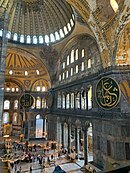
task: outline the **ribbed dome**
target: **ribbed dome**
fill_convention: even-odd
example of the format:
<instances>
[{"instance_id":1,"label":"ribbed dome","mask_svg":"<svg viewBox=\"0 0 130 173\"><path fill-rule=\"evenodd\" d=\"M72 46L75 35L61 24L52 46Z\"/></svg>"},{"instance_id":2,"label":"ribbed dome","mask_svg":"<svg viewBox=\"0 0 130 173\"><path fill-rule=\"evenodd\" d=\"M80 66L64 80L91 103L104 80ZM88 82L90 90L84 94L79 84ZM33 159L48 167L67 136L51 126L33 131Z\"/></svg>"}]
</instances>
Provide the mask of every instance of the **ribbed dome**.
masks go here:
<instances>
[{"instance_id":1,"label":"ribbed dome","mask_svg":"<svg viewBox=\"0 0 130 173\"><path fill-rule=\"evenodd\" d=\"M8 14L9 18L8 34L8 38L15 41L23 43L32 44L47 44L52 43L58 41L62 39L71 33L74 27L74 16L73 11L70 5L64 0L4 0L0 5L4 10L5 9Z\"/></svg>"}]
</instances>

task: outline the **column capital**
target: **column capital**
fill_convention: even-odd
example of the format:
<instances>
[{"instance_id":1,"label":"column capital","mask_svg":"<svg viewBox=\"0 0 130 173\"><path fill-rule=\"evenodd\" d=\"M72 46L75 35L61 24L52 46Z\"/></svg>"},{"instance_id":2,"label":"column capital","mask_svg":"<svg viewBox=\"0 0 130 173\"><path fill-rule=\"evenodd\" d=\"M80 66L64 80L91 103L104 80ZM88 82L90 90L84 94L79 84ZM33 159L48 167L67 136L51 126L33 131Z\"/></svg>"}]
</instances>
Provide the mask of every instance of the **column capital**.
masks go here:
<instances>
[{"instance_id":1,"label":"column capital","mask_svg":"<svg viewBox=\"0 0 130 173\"><path fill-rule=\"evenodd\" d=\"M83 131L87 131L90 126L90 122L89 121L85 121L87 122L82 123L82 129Z\"/></svg>"}]
</instances>

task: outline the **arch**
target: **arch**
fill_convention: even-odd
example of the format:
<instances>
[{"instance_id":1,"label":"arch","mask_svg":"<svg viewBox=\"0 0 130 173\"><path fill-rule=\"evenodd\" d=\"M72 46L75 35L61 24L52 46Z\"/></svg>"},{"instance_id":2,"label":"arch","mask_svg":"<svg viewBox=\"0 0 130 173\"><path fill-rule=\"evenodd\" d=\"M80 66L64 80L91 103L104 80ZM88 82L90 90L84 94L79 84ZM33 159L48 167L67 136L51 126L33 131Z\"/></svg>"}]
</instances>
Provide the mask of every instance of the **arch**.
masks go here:
<instances>
[{"instance_id":1,"label":"arch","mask_svg":"<svg viewBox=\"0 0 130 173\"><path fill-rule=\"evenodd\" d=\"M4 103L4 110L9 110L10 108L10 101L9 100L5 100Z\"/></svg>"}]
</instances>

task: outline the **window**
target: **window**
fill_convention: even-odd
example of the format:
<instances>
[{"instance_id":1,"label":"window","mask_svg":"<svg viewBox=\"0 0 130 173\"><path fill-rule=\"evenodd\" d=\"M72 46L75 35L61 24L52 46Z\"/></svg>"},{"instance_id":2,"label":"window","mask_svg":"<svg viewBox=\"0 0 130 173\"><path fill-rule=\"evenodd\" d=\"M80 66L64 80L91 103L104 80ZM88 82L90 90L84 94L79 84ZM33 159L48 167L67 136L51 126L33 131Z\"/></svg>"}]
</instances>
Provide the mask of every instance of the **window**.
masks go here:
<instances>
[{"instance_id":1,"label":"window","mask_svg":"<svg viewBox=\"0 0 130 173\"><path fill-rule=\"evenodd\" d=\"M85 55L85 51L86 50L82 49L82 57L86 56Z\"/></svg>"},{"instance_id":2,"label":"window","mask_svg":"<svg viewBox=\"0 0 130 173\"><path fill-rule=\"evenodd\" d=\"M27 70L26 72L25 70L25 76L29 75L28 74Z\"/></svg>"},{"instance_id":3,"label":"window","mask_svg":"<svg viewBox=\"0 0 130 173\"><path fill-rule=\"evenodd\" d=\"M43 37L41 36L39 36L39 43L42 44L43 42Z\"/></svg>"},{"instance_id":4,"label":"window","mask_svg":"<svg viewBox=\"0 0 130 173\"><path fill-rule=\"evenodd\" d=\"M71 26L69 22L67 25L69 31L71 31Z\"/></svg>"},{"instance_id":5,"label":"window","mask_svg":"<svg viewBox=\"0 0 130 173\"><path fill-rule=\"evenodd\" d=\"M39 109L41 108L41 98L39 97L37 97L36 104L36 108Z\"/></svg>"},{"instance_id":6,"label":"window","mask_svg":"<svg viewBox=\"0 0 130 173\"><path fill-rule=\"evenodd\" d=\"M3 124L5 124L9 123L9 114L10 113L6 112L3 114Z\"/></svg>"},{"instance_id":7,"label":"window","mask_svg":"<svg viewBox=\"0 0 130 173\"><path fill-rule=\"evenodd\" d=\"M12 38L11 37L11 33L12 32L8 31L7 36L8 39Z\"/></svg>"},{"instance_id":8,"label":"window","mask_svg":"<svg viewBox=\"0 0 130 173\"><path fill-rule=\"evenodd\" d=\"M110 0L110 4L115 13L116 13L118 9L118 5L116 1L117 0Z\"/></svg>"},{"instance_id":9,"label":"window","mask_svg":"<svg viewBox=\"0 0 130 173\"><path fill-rule=\"evenodd\" d=\"M60 36L62 38L64 38L64 34L62 29L59 30Z\"/></svg>"},{"instance_id":10,"label":"window","mask_svg":"<svg viewBox=\"0 0 130 173\"><path fill-rule=\"evenodd\" d=\"M42 108L47 108L46 98L45 100L45 98L42 98Z\"/></svg>"},{"instance_id":11,"label":"window","mask_svg":"<svg viewBox=\"0 0 130 173\"><path fill-rule=\"evenodd\" d=\"M76 55L75 60L78 60L78 49L76 49Z\"/></svg>"},{"instance_id":12,"label":"window","mask_svg":"<svg viewBox=\"0 0 130 173\"><path fill-rule=\"evenodd\" d=\"M18 116L16 111L15 113L13 113L12 123L15 124L19 123L18 122Z\"/></svg>"},{"instance_id":13,"label":"window","mask_svg":"<svg viewBox=\"0 0 130 173\"><path fill-rule=\"evenodd\" d=\"M35 36L33 36L33 43L36 44L37 44L37 37Z\"/></svg>"},{"instance_id":14,"label":"window","mask_svg":"<svg viewBox=\"0 0 130 173\"><path fill-rule=\"evenodd\" d=\"M42 138L43 136L43 120L39 114L36 116L36 138Z\"/></svg>"},{"instance_id":15,"label":"window","mask_svg":"<svg viewBox=\"0 0 130 173\"><path fill-rule=\"evenodd\" d=\"M59 81L61 81L61 75L59 75Z\"/></svg>"},{"instance_id":16,"label":"window","mask_svg":"<svg viewBox=\"0 0 130 173\"><path fill-rule=\"evenodd\" d=\"M10 107L10 101L9 100L5 100L4 103L4 109L8 110Z\"/></svg>"},{"instance_id":17,"label":"window","mask_svg":"<svg viewBox=\"0 0 130 173\"><path fill-rule=\"evenodd\" d=\"M30 44L31 43L31 39L29 34L27 37L27 43Z\"/></svg>"},{"instance_id":18,"label":"window","mask_svg":"<svg viewBox=\"0 0 130 173\"><path fill-rule=\"evenodd\" d=\"M12 92L15 92L15 88L12 88Z\"/></svg>"},{"instance_id":19,"label":"window","mask_svg":"<svg viewBox=\"0 0 130 173\"><path fill-rule=\"evenodd\" d=\"M76 73L78 73L78 65L76 65Z\"/></svg>"},{"instance_id":20,"label":"window","mask_svg":"<svg viewBox=\"0 0 130 173\"><path fill-rule=\"evenodd\" d=\"M86 108L86 92L84 90L81 94L81 107L84 111Z\"/></svg>"},{"instance_id":21,"label":"window","mask_svg":"<svg viewBox=\"0 0 130 173\"><path fill-rule=\"evenodd\" d=\"M92 109L92 86L90 86L90 88L88 92L88 110L91 109Z\"/></svg>"},{"instance_id":22,"label":"window","mask_svg":"<svg viewBox=\"0 0 130 173\"><path fill-rule=\"evenodd\" d=\"M46 91L46 87L44 85L42 88L43 93L44 92Z\"/></svg>"},{"instance_id":23,"label":"window","mask_svg":"<svg viewBox=\"0 0 130 173\"><path fill-rule=\"evenodd\" d=\"M17 33L14 33L14 35L13 40L16 41L17 41L18 37Z\"/></svg>"},{"instance_id":24,"label":"window","mask_svg":"<svg viewBox=\"0 0 130 173\"><path fill-rule=\"evenodd\" d=\"M74 50L72 50L71 53L71 63L75 62L74 61Z\"/></svg>"},{"instance_id":25,"label":"window","mask_svg":"<svg viewBox=\"0 0 130 173\"><path fill-rule=\"evenodd\" d=\"M18 109L18 100L15 100L14 103L14 109Z\"/></svg>"},{"instance_id":26,"label":"window","mask_svg":"<svg viewBox=\"0 0 130 173\"><path fill-rule=\"evenodd\" d=\"M66 71L66 78L68 78L68 71Z\"/></svg>"},{"instance_id":27,"label":"window","mask_svg":"<svg viewBox=\"0 0 130 173\"><path fill-rule=\"evenodd\" d=\"M39 70L36 70L37 75L39 75Z\"/></svg>"},{"instance_id":28,"label":"window","mask_svg":"<svg viewBox=\"0 0 130 173\"><path fill-rule=\"evenodd\" d=\"M67 57L67 65L69 65L69 54Z\"/></svg>"},{"instance_id":29,"label":"window","mask_svg":"<svg viewBox=\"0 0 130 173\"><path fill-rule=\"evenodd\" d=\"M65 62L63 62L63 70L65 67Z\"/></svg>"},{"instance_id":30,"label":"window","mask_svg":"<svg viewBox=\"0 0 130 173\"><path fill-rule=\"evenodd\" d=\"M16 92L20 91L19 90L19 88L16 88Z\"/></svg>"},{"instance_id":31,"label":"window","mask_svg":"<svg viewBox=\"0 0 130 173\"><path fill-rule=\"evenodd\" d=\"M73 74L73 68L71 68L71 77Z\"/></svg>"},{"instance_id":32,"label":"window","mask_svg":"<svg viewBox=\"0 0 130 173\"><path fill-rule=\"evenodd\" d=\"M71 107L73 110L74 106L74 93L71 93Z\"/></svg>"},{"instance_id":33,"label":"window","mask_svg":"<svg viewBox=\"0 0 130 173\"><path fill-rule=\"evenodd\" d=\"M21 35L20 38L20 42L23 43L24 43L24 35Z\"/></svg>"},{"instance_id":34,"label":"window","mask_svg":"<svg viewBox=\"0 0 130 173\"><path fill-rule=\"evenodd\" d=\"M89 59L88 62L88 68L91 68L91 59Z\"/></svg>"},{"instance_id":35,"label":"window","mask_svg":"<svg viewBox=\"0 0 130 173\"><path fill-rule=\"evenodd\" d=\"M76 96L76 108L79 109L80 109L80 93L78 92Z\"/></svg>"},{"instance_id":36,"label":"window","mask_svg":"<svg viewBox=\"0 0 130 173\"><path fill-rule=\"evenodd\" d=\"M66 99L66 109L69 109L69 101L70 103L69 98L69 94L67 94Z\"/></svg>"},{"instance_id":37,"label":"window","mask_svg":"<svg viewBox=\"0 0 130 173\"><path fill-rule=\"evenodd\" d=\"M65 77L65 73L63 73L62 78L64 81Z\"/></svg>"},{"instance_id":38,"label":"window","mask_svg":"<svg viewBox=\"0 0 130 173\"><path fill-rule=\"evenodd\" d=\"M74 25L74 23L72 19L70 19L71 26L73 27Z\"/></svg>"},{"instance_id":39,"label":"window","mask_svg":"<svg viewBox=\"0 0 130 173\"><path fill-rule=\"evenodd\" d=\"M3 33L2 29L1 31L0 29L0 35L2 38Z\"/></svg>"},{"instance_id":40,"label":"window","mask_svg":"<svg viewBox=\"0 0 130 173\"><path fill-rule=\"evenodd\" d=\"M67 27L65 25L64 28L64 32L66 36L68 33Z\"/></svg>"},{"instance_id":41,"label":"window","mask_svg":"<svg viewBox=\"0 0 130 173\"><path fill-rule=\"evenodd\" d=\"M62 98L62 108L65 109L65 95L63 93Z\"/></svg>"},{"instance_id":42,"label":"window","mask_svg":"<svg viewBox=\"0 0 130 173\"><path fill-rule=\"evenodd\" d=\"M37 86L36 89L36 91L40 91L40 86Z\"/></svg>"},{"instance_id":43,"label":"window","mask_svg":"<svg viewBox=\"0 0 130 173\"><path fill-rule=\"evenodd\" d=\"M8 88L7 86L6 91L9 92L10 90L9 86Z\"/></svg>"},{"instance_id":44,"label":"window","mask_svg":"<svg viewBox=\"0 0 130 173\"><path fill-rule=\"evenodd\" d=\"M57 108L61 108L61 95L62 94L58 93L57 106Z\"/></svg>"},{"instance_id":45,"label":"window","mask_svg":"<svg viewBox=\"0 0 130 173\"><path fill-rule=\"evenodd\" d=\"M9 74L12 75L13 73L13 71L11 70L9 70Z\"/></svg>"},{"instance_id":46,"label":"window","mask_svg":"<svg viewBox=\"0 0 130 173\"><path fill-rule=\"evenodd\" d=\"M51 42L55 42L55 38L53 34L51 32L50 37Z\"/></svg>"},{"instance_id":47,"label":"window","mask_svg":"<svg viewBox=\"0 0 130 173\"><path fill-rule=\"evenodd\" d=\"M45 43L49 43L49 36L47 35L45 35Z\"/></svg>"},{"instance_id":48,"label":"window","mask_svg":"<svg viewBox=\"0 0 130 173\"><path fill-rule=\"evenodd\" d=\"M86 63L82 62L81 67L81 71L84 71L85 65L84 64Z\"/></svg>"},{"instance_id":49,"label":"window","mask_svg":"<svg viewBox=\"0 0 130 173\"><path fill-rule=\"evenodd\" d=\"M59 40L60 38L59 33L57 32L55 32L55 36L56 40Z\"/></svg>"}]
</instances>

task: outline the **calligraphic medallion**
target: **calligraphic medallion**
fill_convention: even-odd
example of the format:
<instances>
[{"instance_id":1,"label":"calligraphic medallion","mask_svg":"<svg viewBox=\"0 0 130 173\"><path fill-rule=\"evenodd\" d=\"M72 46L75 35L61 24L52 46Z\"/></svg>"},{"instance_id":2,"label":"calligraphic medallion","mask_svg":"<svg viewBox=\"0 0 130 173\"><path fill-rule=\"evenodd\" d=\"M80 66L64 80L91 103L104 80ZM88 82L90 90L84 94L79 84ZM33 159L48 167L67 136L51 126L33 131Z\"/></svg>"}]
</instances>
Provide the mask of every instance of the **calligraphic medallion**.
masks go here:
<instances>
[{"instance_id":1,"label":"calligraphic medallion","mask_svg":"<svg viewBox=\"0 0 130 173\"><path fill-rule=\"evenodd\" d=\"M22 106L22 107L26 108L30 108L33 104L34 100L32 95L25 93L27 94L23 94L20 99L20 103Z\"/></svg>"},{"instance_id":2,"label":"calligraphic medallion","mask_svg":"<svg viewBox=\"0 0 130 173\"><path fill-rule=\"evenodd\" d=\"M96 89L96 98L98 105L104 109L111 109L115 107L119 102L121 93L120 90L118 83L113 79L109 77L105 77L100 80L99 81L97 84Z\"/></svg>"}]
</instances>

